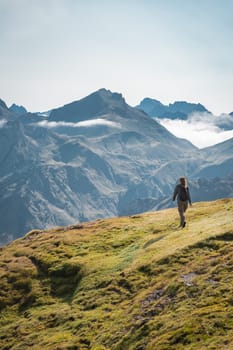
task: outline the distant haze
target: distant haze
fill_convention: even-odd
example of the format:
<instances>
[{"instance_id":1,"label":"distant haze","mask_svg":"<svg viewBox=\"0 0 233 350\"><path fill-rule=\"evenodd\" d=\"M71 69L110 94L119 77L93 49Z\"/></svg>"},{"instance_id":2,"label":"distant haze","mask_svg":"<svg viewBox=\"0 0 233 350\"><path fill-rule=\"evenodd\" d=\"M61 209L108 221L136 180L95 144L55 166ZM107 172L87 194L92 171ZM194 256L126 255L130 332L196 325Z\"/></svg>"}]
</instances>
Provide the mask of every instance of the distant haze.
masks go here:
<instances>
[{"instance_id":1,"label":"distant haze","mask_svg":"<svg viewBox=\"0 0 233 350\"><path fill-rule=\"evenodd\" d=\"M45 111L81 98L102 87L115 91L121 91L130 105L136 105L144 97L156 98L164 103L182 100L202 103L207 109L216 114L233 112L232 94L233 88L233 26L232 22L233 0L198 0L194 1L180 0L165 1L161 0L152 1L108 0L95 1L89 0L0 0L0 65L1 69L0 96L9 106L13 103L24 106L30 111Z\"/></svg>"}]
</instances>

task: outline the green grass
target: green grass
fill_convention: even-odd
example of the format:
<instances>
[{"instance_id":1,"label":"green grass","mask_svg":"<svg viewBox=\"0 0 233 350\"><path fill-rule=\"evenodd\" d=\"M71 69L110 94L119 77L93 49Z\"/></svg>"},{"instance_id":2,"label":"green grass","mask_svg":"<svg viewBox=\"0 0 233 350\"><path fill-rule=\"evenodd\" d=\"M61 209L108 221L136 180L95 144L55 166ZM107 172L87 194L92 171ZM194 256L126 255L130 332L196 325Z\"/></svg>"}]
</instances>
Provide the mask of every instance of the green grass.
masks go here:
<instances>
[{"instance_id":1,"label":"green grass","mask_svg":"<svg viewBox=\"0 0 233 350\"><path fill-rule=\"evenodd\" d=\"M170 350L233 349L233 311L233 199L227 199L212 202L196 203L187 212L187 228L178 230L178 214L176 209L171 209L129 217L116 218L87 223L74 227L58 228L46 231L32 231L23 238L13 242L0 250L0 349L7 350L43 349L72 350L78 349L103 350Z\"/></svg>"}]
</instances>

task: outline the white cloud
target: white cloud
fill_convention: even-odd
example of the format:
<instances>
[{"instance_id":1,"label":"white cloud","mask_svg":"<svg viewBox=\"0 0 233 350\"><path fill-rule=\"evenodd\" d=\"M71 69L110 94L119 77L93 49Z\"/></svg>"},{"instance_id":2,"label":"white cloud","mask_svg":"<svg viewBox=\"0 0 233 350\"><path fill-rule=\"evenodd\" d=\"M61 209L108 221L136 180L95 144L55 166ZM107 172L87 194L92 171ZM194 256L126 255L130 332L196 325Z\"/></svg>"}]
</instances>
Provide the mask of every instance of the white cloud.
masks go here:
<instances>
[{"instance_id":1,"label":"white cloud","mask_svg":"<svg viewBox=\"0 0 233 350\"><path fill-rule=\"evenodd\" d=\"M233 137L233 116L225 114L219 116L215 116L209 113L196 113L189 116L188 120L183 120L177 119L173 120L169 119L161 119L157 118L156 120L176 136L182 138L187 139L199 148L204 148L224 141ZM223 129L227 127L227 131Z\"/></svg>"},{"instance_id":2,"label":"white cloud","mask_svg":"<svg viewBox=\"0 0 233 350\"><path fill-rule=\"evenodd\" d=\"M50 128L65 127L70 127L74 128L85 127L104 126L119 128L121 128L121 127L120 123L109 121L101 118L97 118L97 119L88 120L75 123L71 122L67 122L61 121L58 122L54 121L49 121L45 120L38 123L39 126Z\"/></svg>"},{"instance_id":3,"label":"white cloud","mask_svg":"<svg viewBox=\"0 0 233 350\"><path fill-rule=\"evenodd\" d=\"M4 119L2 120L0 120L0 128L4 127L4 125L8 122Z\"/></svg>"}]
</instances>

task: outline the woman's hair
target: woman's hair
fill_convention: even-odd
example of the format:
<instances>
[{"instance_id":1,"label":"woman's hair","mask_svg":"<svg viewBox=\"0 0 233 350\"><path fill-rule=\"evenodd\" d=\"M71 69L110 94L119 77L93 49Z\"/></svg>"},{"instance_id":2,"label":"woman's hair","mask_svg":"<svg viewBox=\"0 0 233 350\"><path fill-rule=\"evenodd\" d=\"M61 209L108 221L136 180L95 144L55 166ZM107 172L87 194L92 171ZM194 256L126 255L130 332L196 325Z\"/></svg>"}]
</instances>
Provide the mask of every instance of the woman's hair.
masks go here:
<instances>
[{"instance_id":1,"label":"woman's hair","mask_svg":"<svg viewBox=\"0 0 233 350\"><path fill-rule=\"evenodd\" d=\"M185 177L180 177L179 181L180 179L180 183L183 187L187 188L187 181Z\"/></svg>"}]
</instances>

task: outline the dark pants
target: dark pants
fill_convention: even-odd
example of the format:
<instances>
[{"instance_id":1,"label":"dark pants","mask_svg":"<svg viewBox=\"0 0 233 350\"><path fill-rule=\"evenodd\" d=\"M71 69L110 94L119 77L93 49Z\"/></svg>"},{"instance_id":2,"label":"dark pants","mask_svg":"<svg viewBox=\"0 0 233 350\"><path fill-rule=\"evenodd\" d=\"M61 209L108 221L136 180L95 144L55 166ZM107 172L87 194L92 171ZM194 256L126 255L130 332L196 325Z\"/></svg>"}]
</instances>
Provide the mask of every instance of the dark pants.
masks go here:
<instances>
[{"instance_id":1,"label":"dark pants","mask_svg":"<svg viewBox=\"0 0 233 350\"><path fill-rule=\"evenodd\" d=\"M185 216L184 214L186 211L188 207L188 201L184 201L178 200L178 209L180 217L180 226L184 227L182 226L184 226L184 222L187 220L185 220Z\"/></svg>"}]
</instances>

